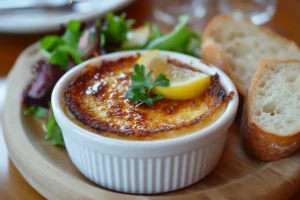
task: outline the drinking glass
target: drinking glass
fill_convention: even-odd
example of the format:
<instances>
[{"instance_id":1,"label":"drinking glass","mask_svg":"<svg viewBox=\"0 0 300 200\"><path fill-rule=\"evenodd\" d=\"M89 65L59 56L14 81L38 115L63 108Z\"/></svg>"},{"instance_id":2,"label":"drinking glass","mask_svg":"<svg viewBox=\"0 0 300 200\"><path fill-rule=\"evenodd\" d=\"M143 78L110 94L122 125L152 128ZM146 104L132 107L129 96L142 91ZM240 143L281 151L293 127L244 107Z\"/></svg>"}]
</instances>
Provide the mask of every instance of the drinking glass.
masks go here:
<instances>
[{"instance_id":1,"label":"drinking glass","mask_svg":"<svg viewBox=\"0 0 300 200\"><path fill-rule=\"evenodd\" d=\"M188 15L189 17L189 21L191 25L195 22L199 22L199 19L203 18L207 13L207 4L209 0L154 0L153 3L153 14L155 19L168 25L173 25L177 23L178 17L178 16L183 15Z\"/></svg>"},{"instance_id":2,"label":"drinking glass","mask_svg":"<svg viewBox=\"0 0 300 200\"><path fill-rule=\"evenodd\" d=\"M236 18L247 18L251 20L254 24L260 25L265 23L269 21L273 16L275 12L276 8L276 0L218 0L218 9L220 13L224 13L225 14L230 15Z\"/></svg>"}]
</instances>

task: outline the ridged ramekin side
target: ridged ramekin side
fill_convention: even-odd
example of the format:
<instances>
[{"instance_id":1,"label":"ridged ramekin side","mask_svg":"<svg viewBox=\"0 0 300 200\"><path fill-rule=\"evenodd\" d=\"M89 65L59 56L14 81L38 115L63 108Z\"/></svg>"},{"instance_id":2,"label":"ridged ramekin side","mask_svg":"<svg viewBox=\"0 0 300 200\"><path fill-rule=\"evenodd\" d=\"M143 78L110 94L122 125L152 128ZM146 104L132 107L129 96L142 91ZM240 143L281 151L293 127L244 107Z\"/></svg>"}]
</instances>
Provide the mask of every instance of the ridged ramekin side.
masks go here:
<instances>
[{"instance_id":1,"label":"ridged ramekin side","mask_svg":"<svg viewBox=\"0 0 300 200\"><path fill-rule=\"evenodd\" d=\"M104 187L114 190L127 193L145 194L149 194L166 192L182 188L192 184L198 181L208 174L216 165L221 155L226 139L226 133L204 145L192 151L168 156L143 158L122 157L111 154L103 153L101 151L93 149L78 142L70 138L64 134L64 137L67 149L72 161L79 171L94 182Z\"/></svg>"},{"instance_id":2,"label":"ridged ramekin side","mask_svg":"<svg viewBox=\"0 0 300 200\"><path fill-rule=\"evenodd\" d=\"M222 116L209 126L203 129L187 135L180 137L163 140L149 141L139 141L121 140L100 136L76 124L65 113L62 101L63 95L66 85L70 83L76 77L85 70L86 65L97 66L104 60L114 60L126 56L146 53L148 51L124 51L98 57L82 63L67 72L58 82L53 90L51 104L57 122L63 131L64 138L68 152L75 166L86 176L93 181L105 187L122 192L151 194L170 191L187 186L199 180L209 173L216 165L224 148L227 132L235 117L238 105L238 94L234 85L227 75L216 67L208 66L197 59L190 56L172 52L164 51L160 51L161 56L166 56L171 59L175 59L187 64L192 63L193 67L211 75L218 74L220 78L220 82L228 94L233 91L234 95Z\"/></svg>"}]
</instances>

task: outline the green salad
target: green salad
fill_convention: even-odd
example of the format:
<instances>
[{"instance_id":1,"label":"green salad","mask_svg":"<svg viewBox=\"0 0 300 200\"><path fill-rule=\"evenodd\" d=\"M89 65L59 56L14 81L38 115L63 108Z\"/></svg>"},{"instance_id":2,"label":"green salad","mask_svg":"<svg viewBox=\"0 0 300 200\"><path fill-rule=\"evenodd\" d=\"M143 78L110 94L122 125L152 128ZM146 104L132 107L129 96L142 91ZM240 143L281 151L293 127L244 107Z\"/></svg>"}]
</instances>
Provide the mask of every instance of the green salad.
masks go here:
<instances>
[{"instance_id":1,"label":"green salad","mask_svg":"<svg viewBox=\"0 0 300 200\"><path fill-rule=\"evenodd\" d=\"M59 78L70 69L84 61L91 58L113 52L128 50L155 49L173 51L190 55L196 57L200 57L200 35L192 31L188 26L188 16L180 16L177 24L171 32L165 34L154 24L146 23L142 27L133 28L134 20L126 18L125 13L119 16L109 12L103 19L96 20L91 26L74 20L70 21L61 35L47 35L39 41L39 48L44 57L36 62L32 70L34 77L23 92L22 101L26 108L24 112L25 115L32 115L45 121L45 129L47 133L45 139L56 145L64 146L64 142L61 130L56 121L50 106L51 94L54 87ZM130 93L127 95L132 95L135 93Z\"/></svg>"}]
</instances>

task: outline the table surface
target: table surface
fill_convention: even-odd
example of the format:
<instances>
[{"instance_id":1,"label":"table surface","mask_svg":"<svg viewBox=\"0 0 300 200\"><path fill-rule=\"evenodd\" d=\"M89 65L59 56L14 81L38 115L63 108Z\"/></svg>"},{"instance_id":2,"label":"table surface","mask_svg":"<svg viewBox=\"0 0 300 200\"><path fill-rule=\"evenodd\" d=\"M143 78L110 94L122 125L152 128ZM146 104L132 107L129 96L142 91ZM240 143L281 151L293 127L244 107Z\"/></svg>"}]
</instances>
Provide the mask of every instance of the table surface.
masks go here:
<instances>
[{"instance_id":1,"label":"table surface","mask_svg":"<svg viewBox=\"0 0 300 200\"><path fill-rule=\"evenodd\" d=\"M0 125L0 195L1 199L29 199L31 200L40 199L44 198L31 187L17 170L12 162L9 158L2 131L1 124ZM6 84L5 77L10 69L13 65L18 55L29 45L33 43L44 35L24 35L0 34L0 56L1 60L0 73L0 112L1 114L1 109L4 98ZM281 35L295 41L300 47L300 28L299 24L300 18L300 0L278 0L277 11L272 20L266 25ZM148 0L139 0L122 10L128 14L128 17L136 19L138 25L142 23L146 20L151 20L152 2ZM300 199L300 190L299 193L292 199Z\"/></svg>"}]
</instances>

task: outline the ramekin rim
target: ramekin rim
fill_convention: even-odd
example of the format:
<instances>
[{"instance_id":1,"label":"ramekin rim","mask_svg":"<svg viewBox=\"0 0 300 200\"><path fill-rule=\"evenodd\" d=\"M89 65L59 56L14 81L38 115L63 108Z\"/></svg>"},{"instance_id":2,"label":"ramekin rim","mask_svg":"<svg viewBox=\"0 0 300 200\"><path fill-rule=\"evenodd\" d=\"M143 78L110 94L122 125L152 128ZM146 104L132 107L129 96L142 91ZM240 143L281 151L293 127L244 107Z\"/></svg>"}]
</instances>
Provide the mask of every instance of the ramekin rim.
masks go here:
<instances>
[{"instance_id":1,"label":"ramekin rim","mask_svg":"<svg viewBox=\"0 0 300 200\"><path fill-rule=\"evenodd\" d=\"M61 97L62 93L65 88L66 84L70 83L70 77L75 77L82 72L84 67L89 63L100 63L102 59L110 60L108 59L114 60L126 56L134 55L140 53L144 53L149 50L132 50L130 51L124 51L107 54L100 57L96 57L88 60L78 65L63 75L56 84L53 90L51 100L52 107L56 120L63 120L65 126L68 126L73 129L76 134L79 134L84 137L91 140L96 140L102 143L122 145L133 145L137 146L158 145L166 145L180 142L182 143L197 139L203 138L203 137L214 134L221 127L227 128L231 125L229 124L235 116L237 109L239 100L237 91L234 85L228 76L218 68L214 66L203 63L200 59L187 55L175 52L166 51L160 50L164 54L188 58L191 62L198 62L202 65L209 71L215 72L219 75L221 84L225 89L227 93L233 90L234 94L229 102L226 109L218 119L208 126L196 132L173 138L164 139L160 140L145 140L141 141L131 140L126 140L106 137L95 133L81 127L72 121L66 114L63 110L61 103ZM177 60L181 61L184 59L179 59Z\"/></svg>"}]
</instances>

